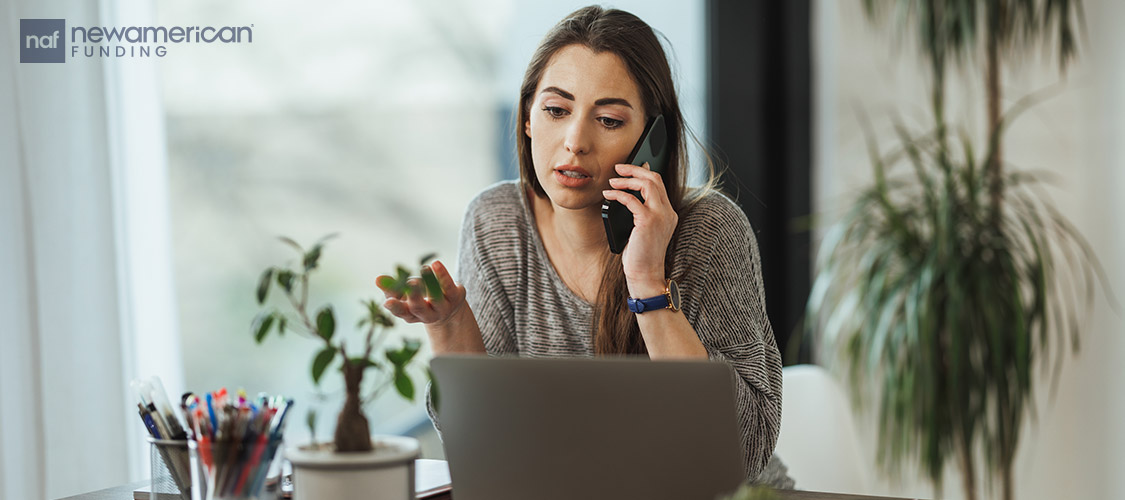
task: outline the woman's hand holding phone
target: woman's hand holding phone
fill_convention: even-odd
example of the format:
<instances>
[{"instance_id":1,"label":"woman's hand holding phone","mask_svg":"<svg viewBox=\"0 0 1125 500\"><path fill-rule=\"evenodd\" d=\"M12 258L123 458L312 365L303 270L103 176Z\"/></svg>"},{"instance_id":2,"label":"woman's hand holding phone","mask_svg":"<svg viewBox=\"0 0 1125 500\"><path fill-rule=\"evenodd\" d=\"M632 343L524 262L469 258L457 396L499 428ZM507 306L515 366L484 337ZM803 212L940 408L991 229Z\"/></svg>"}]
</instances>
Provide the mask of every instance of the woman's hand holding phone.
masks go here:
<instances>
[{"instance_id":1,"label":"woman's hand holding phone","mask_svg":"<svg viewBox=\"0 0 1125 500\"><path fill-rule=\"evenodd\" d=\"M678 223L678 216L672 207L660 174L651 171L647 163L642 166L623 164L616 165L616 172L623 177L609 179L612 189L603 191L605 199L621 202L633 215L634 227L622 254L622 261L631 296L644 298L662 293L665 286L664 260L666 251ZM624 190L639 191L644 198L643 202Z\"/></svg>"},{"instance_id":2,"label":"woman's hand holding phone","mask_svg":"<svg viewBox=\"0 0 1125 500\"><path fill-rule=\"evenodd\" d=\"M384 292L386 299L383 306L394 315L409 323L424 323L435 354L458 353L484 353L485 351L479 327L466 300L466 292L464 286L455 283L447 268L439 261L434 261L432 265L422 267L422 274L432 274L441 286L443 297L435 298L430 296L421 277L411 277L408 281L409 292L405 295L388 286L394 280L389 276L383 275L376 277L376 285Z\"/></svg>"}]
</instances>

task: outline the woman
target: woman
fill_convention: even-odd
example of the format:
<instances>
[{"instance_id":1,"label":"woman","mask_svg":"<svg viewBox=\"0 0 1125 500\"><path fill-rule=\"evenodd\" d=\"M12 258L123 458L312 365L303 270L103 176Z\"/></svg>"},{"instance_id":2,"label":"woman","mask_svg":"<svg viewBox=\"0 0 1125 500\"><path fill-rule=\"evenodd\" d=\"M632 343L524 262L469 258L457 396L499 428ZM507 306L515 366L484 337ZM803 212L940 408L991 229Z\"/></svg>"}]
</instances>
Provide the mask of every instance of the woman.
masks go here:
<instances>
[{"instance_id":1,"label":"woman","mask_svg":"<svg viewBox=\"0 0 1125 500\"><path fill-rule=\"evenodd\" d=\"M729 362L738 374L737 401L747 477L757 479L771 457L781 423L781 361L765 311L756 242L744 213L730 200L713 189L713 180L702 188L686 189L687 168L684 125L666 55L650 27L631 13L592 6L574 12L548 32L531 61L522 84L518 110L520 182L502 182L483 191L468 206L461 237L458 285L440 261L422 271L436 275L446 295L442 301L426 298L419 279L411 280L415 292L403 298L376 281L388 296L384 306L404 321L425 323L435 353L480 353L531 356L581 356L646 353L651 359L709 359ZM662 177L647 167L624 164L650 118L662 114L668 130L669 160ZM604 199L620 201L633 215L635 227L621 255L610 253L600 210ZM633 313L626 298L644 299L663 296L673 279L682 291L681 307ZM640 191L643 202L623 190Z\"/></svg>"}]
</instances>

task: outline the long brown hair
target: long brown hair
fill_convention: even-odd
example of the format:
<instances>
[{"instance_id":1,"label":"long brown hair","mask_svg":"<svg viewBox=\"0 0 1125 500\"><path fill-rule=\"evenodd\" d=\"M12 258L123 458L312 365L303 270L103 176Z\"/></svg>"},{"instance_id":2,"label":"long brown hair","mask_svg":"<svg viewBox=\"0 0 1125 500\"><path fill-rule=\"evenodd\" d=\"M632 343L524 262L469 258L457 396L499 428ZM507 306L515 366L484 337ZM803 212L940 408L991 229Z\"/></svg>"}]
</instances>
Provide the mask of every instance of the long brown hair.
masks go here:
<instances>
[{"instance_id":1,"label":"long brown hair","mask_svg":"<svg viewBox=\"0 0 1125 500\"><path fill-rule=\"evenodd\" d=\"M638 86L648 119L662 113L668 132L669 162L662 175L672 207L683 220L684 211L716 185L710 157L706 161L709 177L705 185L688 193L686 186L688 165L685 144L685 127L667 57L654 31L643 21L630 13L621 10L590 6L573 12L553 27L545 36L530 61L521 86L516 125L517 145L522 187L542 198L547 196L536 176L531 149L531 139L523 131L524 124L530 119L530 108L541 77L552 56L562 48L572 45L583 45L596 53L609 52L620 58ZM648 354L635 317L626 307L628 289L620 255L610 253L605 263L605 272L599 288L593 327L595 353L600 354ZM666 252L665 275L670 276L673 250L679 237L678 227Z\"/></svg>"}]
</instances>

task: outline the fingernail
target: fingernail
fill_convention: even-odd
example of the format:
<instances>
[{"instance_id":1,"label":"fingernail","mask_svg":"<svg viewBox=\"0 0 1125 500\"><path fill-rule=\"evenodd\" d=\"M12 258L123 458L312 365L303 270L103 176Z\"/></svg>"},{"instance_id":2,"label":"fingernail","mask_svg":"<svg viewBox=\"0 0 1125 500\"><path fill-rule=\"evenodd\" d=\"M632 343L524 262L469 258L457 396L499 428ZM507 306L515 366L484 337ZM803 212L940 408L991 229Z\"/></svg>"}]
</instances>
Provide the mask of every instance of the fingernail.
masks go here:
<instances>
[{"instance_id":1,"label":"fingernail","mask_svg":"<svg viewBox=\"0 0 1125 500\"><path fill-rule=\"evenodd\" d=\"M433 269L438 270L440 270L444 268L444 267L440 261L435 260L432 264Z\"/></svg>"}]
</instances>

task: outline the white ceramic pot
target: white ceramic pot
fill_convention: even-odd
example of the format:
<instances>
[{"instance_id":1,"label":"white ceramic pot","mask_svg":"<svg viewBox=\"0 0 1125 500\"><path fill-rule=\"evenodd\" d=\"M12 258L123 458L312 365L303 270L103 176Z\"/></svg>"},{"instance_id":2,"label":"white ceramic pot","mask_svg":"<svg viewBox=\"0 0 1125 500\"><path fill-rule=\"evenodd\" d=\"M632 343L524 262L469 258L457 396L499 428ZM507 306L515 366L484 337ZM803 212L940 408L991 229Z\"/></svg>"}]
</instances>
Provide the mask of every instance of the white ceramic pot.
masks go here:
<instances>
[{"instance_id":1,"label":"white ceramic pot","mask_svg":"<svg viewBox=\"0 0 1125 500\"><path fill-rule=\"evenodd\" d=\"M285 458L291 462L293 467L294 500L347 499L398 500L413 500L415 496L415 461L420 455L420 446L418 440L409 437L395 436L373 436L374 451L368 452L335 453L332 443L320 445L314 449L310 445L286 447Z\"/></svg>"}]
</instances>

